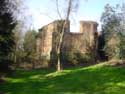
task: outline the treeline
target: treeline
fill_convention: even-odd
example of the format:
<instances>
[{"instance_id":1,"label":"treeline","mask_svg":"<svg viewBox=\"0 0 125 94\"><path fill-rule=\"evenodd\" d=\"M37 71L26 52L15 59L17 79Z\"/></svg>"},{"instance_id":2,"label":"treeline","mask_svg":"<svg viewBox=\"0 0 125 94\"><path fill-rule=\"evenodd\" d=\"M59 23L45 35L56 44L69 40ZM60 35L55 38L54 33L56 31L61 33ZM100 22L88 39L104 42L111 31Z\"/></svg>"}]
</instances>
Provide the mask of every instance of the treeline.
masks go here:
<instances>
[{"instance_id":1,"label":"treeline","mask_svg":"<svg viewBox=\"0 0 125 94\"><path fill-rule=\"evenodd\" d=\"M23 2L25 1L21 0L12 0L14 1L8 0L1 0L0 3L0 77L5 73L10 73L12 72L13 66L14 64L20 62L24 59L23 57L25 56L26 58L30 56L28 55L31 54L33 54L33 50L32 48L34 48L35 51L34 45L36 44L30 46L28 43L35 43L32 41L35 41L35 31L31 30L31 34L30 32L27 32L25 36L26 36L24 40L23 33L21 32L22 24L24 25L23 21L27 19L24 17L22 17L22 15L24 16L22 11L24 11ZM31 41L28 41L28 38L32 38ZM29 49L32 49L32 50L30 53L29 53ZM26 52L25 54L26 50L28 50L27 53ZM21 17L22 19L19 18ZM32 35L33 32L33 37ZM23 19L24 18L26 19ZM29 37L30 36L32 37Z\"/></svg>"}]
</instances>

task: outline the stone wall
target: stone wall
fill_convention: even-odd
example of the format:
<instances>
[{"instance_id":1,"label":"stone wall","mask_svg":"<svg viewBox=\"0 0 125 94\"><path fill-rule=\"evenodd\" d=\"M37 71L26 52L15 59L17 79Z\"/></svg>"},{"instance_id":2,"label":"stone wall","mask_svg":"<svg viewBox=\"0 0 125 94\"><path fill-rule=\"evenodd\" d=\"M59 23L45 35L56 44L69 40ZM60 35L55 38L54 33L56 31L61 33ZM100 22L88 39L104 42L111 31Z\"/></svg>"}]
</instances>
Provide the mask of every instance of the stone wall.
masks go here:
<instances>
[{"instance_id":1,"label":"stone wall","mask_svg":"<svg viewBox=\"0 0 125 94\"><path fill-rule=\"evenodd\" d=\"M70 23L68 20L66 27L65 26L65 31L64 35L63 42L61 49L62 52L71 52L69 51L78 52L85 53L89 50L93 50L96 51L97 47L96 49L97 37L96 35L97 31L97 23L92 21L80 21L80 32L78 33L71 33L70 30ZM57 49L60 33L62 29L63 23L64 25L64 20L60 21L61 20L57 20L43 27L39 30L39 33L37 39L37 52L38 52L40 56L47 56L48 59L50 59L53 52L55 53Z\"/></svg>"},{"instance_id":2,"label":"stone wall","mask_svg":"<svg viewBox=\"0 0 125 94\"><path fill-rule=\"evenodd\" d=\"M40 56L48 56L49 58L50 52L52 49L51 45L52 47L52 34L54 29L54 25L52 22L50 25L49 23L46 27L45 25L42 29L41 28L37 39L37 54L38 52Z\"/></svg>"},{"instance_id":3,"label":"stone wall","mask_svg":"<svg viewBox=\"0 0 125 94\"><path fill-rule=\"evenodd\" d=\"M52 50L56 50L57 42L56 41L60 40L58 38L60 33L62 29L61 29L64 23L64 21L56 20L58 21L55 21L45 26L40 29L39 28L39 32L37 38L37 44L36 42L37 46L37 53L41 56L47 56L48 59L50 59L50 54ZM69 26L70 26L68 21L67 24L65 28L65 32L69 32L70 31L69 28L70 30Z\"/></svg>"},{"instance_id":4,"label":"stone wall","mask_svg":"<svg viewBox=\"0 0 125 94\"><path fill-rule=\"evenodd\" d=\"M75 51L73 52L79 51L83 52L84 50L84 46L82 42L83 42L83 34L81 33L77 33L65 32L62 46L62 51L66 51L64 52L71 51Z\"/></svg>"},{"instance_id":5,"label":"stone wall","mask_svg":"<svg viewBox=\"0 0 125 94\"><path fill-rule=\"evenodd\" d=\"M62 50L65 51L77 51L75 52L79 51L83 53L85 53L87 49L88 51L89 47L95 47L92 49L96 49L96 44L97 38L96 40L97 35L96 37L97 29L97 23L92 21L80 21L80 32L78 33L74 33L68 32L68 33L66 32L64 36L64 42L63 40Z\"/></svg>"}]
</instances>

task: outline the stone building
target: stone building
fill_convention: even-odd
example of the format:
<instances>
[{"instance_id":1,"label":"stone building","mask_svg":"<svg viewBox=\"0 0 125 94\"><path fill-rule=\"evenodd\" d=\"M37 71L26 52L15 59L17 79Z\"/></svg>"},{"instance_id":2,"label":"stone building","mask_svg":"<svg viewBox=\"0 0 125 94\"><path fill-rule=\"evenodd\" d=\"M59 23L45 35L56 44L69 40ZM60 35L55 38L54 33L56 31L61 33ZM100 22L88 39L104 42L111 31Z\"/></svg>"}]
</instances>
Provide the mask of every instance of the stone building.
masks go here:
<instances>
[{"instance_id":1,"label":"stone building","mask_svg":"<svg viewBox=\"0 0 125 94\"><path fill-rule=\"evenodd\" d=\"M96 48L97 40L97 28L98 24L96 22L90 21L80 21L80 31L78 33L70 32L70 22L68 21L65 27L65 31L63 41L63 43L61 47L61 50L63 53L68 52L72 52L70 51L76 52L85 53L90 50L91 51L96 51L93 53L96 53L97 46ZM38 36L37 39L37 52L39 55L40 56L46 57L49 61L51 58L52 53L56 52L58 44L58 42L60 34L63 24L64 20L57 20L45 26L40 29L39 30Z\"/></svg>"}]
</instances>

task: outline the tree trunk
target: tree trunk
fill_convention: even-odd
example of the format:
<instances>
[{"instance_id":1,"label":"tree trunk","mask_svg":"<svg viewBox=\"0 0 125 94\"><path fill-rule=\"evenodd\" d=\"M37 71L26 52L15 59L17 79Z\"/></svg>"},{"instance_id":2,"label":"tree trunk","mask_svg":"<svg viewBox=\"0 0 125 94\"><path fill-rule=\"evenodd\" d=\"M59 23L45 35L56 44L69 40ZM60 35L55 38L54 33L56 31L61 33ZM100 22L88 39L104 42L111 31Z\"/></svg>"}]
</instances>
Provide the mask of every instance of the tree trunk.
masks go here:
<instances>
[{"instance_id":1,"label":"tree trunk","mask_svg":"<svg viewBox=\"0 0 125 94\"><path fill-rule=\"evenodd\" d=\"M59 44L57 49L57 53L58 57L57 55L58 58L57 63L57 71L61 71L62 69L61 60L60 59L61 51L61 47L63 42L63 38L65 30L65 22L64 22L61 34L60 33L60 37Z\"/></svg>"},{"instance_id":2,"label":"tree trunk","mask_svg":"<svg viewBox=\"0 0 125 94\"><path fill-rule=\"evenodd\" d=\"M61 61L60 58L61 47L63 42L63 38L64 36L65 30L67 23L69 20L69 16L71 11L72 5L72 0L69 0L68 5L67 11L66 18L63 24L62 30L60 31L62 31L60 35L59 46L58 44L57 52L58 56L57 65L57 71L61 71L62 69L62 65L60 61Z\"/></svg>"},{"instance_id":3,"label":"tree trunk","mask_svg":"<svg viewBox=\"0 0 125 94\"><path fill-rule=\"evenodd\" d=\"M61 66L60 57L58 57L57 66L57 71L61 71L62 70ZM58 55L59 55L59 54L58 53Z\"/></svg>"}]
</instances>

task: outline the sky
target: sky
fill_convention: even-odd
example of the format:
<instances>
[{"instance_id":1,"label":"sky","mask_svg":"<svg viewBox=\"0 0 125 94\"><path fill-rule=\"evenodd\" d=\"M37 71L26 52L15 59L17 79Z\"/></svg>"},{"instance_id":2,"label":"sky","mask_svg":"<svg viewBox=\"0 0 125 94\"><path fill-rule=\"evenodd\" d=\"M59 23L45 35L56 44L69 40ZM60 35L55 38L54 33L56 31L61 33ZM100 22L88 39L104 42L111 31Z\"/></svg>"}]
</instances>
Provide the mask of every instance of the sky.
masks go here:
<instances>
[{"instance_id":1,"label":"sky","mask_svg":"<svg viewBox=\"0 0 125 94\"><path fill-rule=\"evenodd\" d=\"M99 30L101 30L101 26L100 19L101 15L104 10L104 6L108 3L113 6L117 4L121 4L124 0L80 0L79 7L77 11L78 12L76 12L72 14L70 19L71 23L71 32L79 32L79 21L84 20L95 21L99 24L98 29ZM27 0L26 4L28 8L29 12L27 13L32 17L32 21L33 21L31 26L33 26L31 27L37 30L41 28L42 28L42 26L46 25L57 19L59 19L59 16L58 18L56 7L55 0ZM58 5L61 7L66 6L65 5L65 3L64 3L60 1L63 1L64 0L59 0L59 1L62 3ZM62 10L61 8L59 9Z\"/></svg>"}]
</instances>

